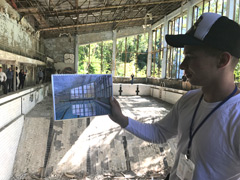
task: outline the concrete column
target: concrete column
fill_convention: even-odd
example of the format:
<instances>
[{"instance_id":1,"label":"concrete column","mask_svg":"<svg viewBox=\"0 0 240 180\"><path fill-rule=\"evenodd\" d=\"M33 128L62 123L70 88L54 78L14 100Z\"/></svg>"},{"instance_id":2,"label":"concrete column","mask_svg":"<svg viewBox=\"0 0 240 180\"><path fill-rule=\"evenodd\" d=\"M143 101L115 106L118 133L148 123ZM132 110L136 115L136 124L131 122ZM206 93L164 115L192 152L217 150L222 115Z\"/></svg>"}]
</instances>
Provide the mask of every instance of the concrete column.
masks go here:
<instances>
[{"instance_id":1,"label":"concrete column","mask_svg":"<svg viewBox=\"0 0 240 180\"><path fill-rule=\"evenodd\" d=\"M230 18L231 19L235 18L234 17L234 11L235 3L234 5L235 1L233 0L228 0L227 3L226 12L226 16Z\"/></svg>"},{"instance_id":2,"label":"concrete column","mask_svg":"<svg viewBox=\"0 0 240 180\"><path fill-rule=\"evenodd\" d=\"M147 65L147 77L150 77L151 75L151 68L152 54L152 50L153 36L153 34L151 28L148 32L149 36L148 45L148 50Z\"/></svg>"},{"instance_id":3,"label":"concrete column","mask_svg":"<svg viewBox=\"0 0 240 180\"><path fill-rule=\"evenodd\" d=\"M75 53L74 60L74 69L76 73L77 75L78 73L78 64L79 64L78 60L79 62L78 58L79 60L78 55L78 35L75 36L74 44L75 48L74 46L74 55Z\"/></svg>"},{"instance_id":4,"label":"concrete column","mask_svg":"<svg viewBox=\"0 0 240 180\"><path fill-rule=\"evenodd\" d=\"M166 69L167 65L166 67L167 57L167 44L165 39L164 37L163 46L163 54L162 65L161 78L166 78ZM168 32L168 21L165 15L164 22L164 34L166 35Z\"/></svg>"},{"instance_id":5,"label":"concrete column","mask_svg":"<svg viewBox=\"0 0 240 180\"><path fill-rule=\"evenodd\" d=\"M115 71L116 61L116 47L117 37L116 39L117 35L117 30L113 30L113 35L112 40L113 40L112 55L112 76L114 77L116 73Z\"/></svg>"}]
</instances>

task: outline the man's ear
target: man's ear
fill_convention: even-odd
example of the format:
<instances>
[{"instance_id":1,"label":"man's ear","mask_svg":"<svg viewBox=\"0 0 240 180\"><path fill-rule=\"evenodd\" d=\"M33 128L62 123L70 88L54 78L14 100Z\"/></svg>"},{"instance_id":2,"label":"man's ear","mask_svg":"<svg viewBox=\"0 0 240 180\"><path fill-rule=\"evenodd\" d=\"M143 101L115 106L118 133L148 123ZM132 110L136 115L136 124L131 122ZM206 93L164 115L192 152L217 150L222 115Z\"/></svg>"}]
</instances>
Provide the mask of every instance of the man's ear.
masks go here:
<instances>
[{"instance_id":1,"label":"man's ear","mask_svg":"<svg viewBox=\"0 0 240 180\"><path fill-rule=\"evenodd\" d=\"M226 52L222 52L224 53L221 53L218 63L217 67L220 68L222 68L228 65L229 64L232 57L230 53Z\"/></svg>"}]
</instances>

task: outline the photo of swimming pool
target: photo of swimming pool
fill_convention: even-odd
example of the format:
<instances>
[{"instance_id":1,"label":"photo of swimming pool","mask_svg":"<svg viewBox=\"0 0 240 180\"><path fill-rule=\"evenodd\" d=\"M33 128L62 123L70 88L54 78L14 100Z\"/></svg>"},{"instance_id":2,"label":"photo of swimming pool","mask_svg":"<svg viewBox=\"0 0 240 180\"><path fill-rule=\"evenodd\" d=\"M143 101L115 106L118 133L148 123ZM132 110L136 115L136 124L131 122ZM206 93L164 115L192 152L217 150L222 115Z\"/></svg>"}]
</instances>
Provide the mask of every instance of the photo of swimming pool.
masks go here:
<instances>
[{"instance_id":1,"label":"photo of swimming pool","mask_svg":"<svg viewBox=\"0 0 240 180\"><path fill-rule=\"evenodd\" d=\"M109 102L109 98L112 97L112 75L93 75L89 74L85 75L71 74L59 74L57 75L52 75L52 86L53 96L54 116L54 120L61 120L78 118L96 116L102 115L106 115L111 113L111 108Z\"/></svg>"}]
</instances>

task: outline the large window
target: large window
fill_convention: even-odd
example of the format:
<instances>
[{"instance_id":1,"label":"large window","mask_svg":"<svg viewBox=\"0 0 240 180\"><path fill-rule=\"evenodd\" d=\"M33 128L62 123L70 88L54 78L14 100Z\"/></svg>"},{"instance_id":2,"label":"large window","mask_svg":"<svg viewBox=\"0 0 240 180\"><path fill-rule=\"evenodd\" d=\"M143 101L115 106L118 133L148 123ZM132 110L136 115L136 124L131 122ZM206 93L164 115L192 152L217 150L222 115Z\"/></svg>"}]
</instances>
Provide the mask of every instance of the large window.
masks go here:
<instances>
[{"instance_id":1,"label":"large window","mask_svg":"<svg viewBox=\"0 0 240 180\"><path fill-rule=\"evenodd\" d=\"M79 61L78 72L81 74L109 74L111 73L112 55L112 41L105 41L103 42L96 43L85 45L79 46Z\"/></svg>"},{"instance_id":2,"label":"large window","mask_svg":"<svg viewBox=\"0 0 240 180\"><path fill-rule=\"evenodd\" d=\"M148 36L147 34L141 34L139 35L126 37L117 39L117 45L116 64L116 68L117 76L130 77L132 73L137 77L146 77L147 58Z\"/></svg>"},{"instance_id":3,"label":"large window","mask_svg":"<svg viewBox=\"0 0 240 180\"><path fill-rule=\"evenodd\" d=\"M240 23L240 11L239 13L240 9L240 0L234 0L234 20L238 23Z\"/></svg>"},{"instance_id":4,"label":"large window","mask_svg":"<svg viewBox=\"0 0 240 180\"><path fill-rule=\"evenodd\" d=\"M193 23L200 17L202 13L209 12L217 13L222 15L226 15L226 12L227 0L203 0L203 1L199 3L193 7Z\"/></svg>"},{"instance_id":5,"label":"large window","mask_svg":"<svg viewBox=\"0 0 240 180\"><path fill-rule=\"evenodd\" d=\"M180 70L179 66L183 59L183 49L181 48L174 48L170 46L168 46L167 51L167 60L166 73L166 77L169 78L177 79L181 78L184 72L182 71L184 70ZM181 15L183 16L178 16L169 21L168 28L168 33L171 34L185 34L186 32L187 19L187 15L186 12Z\"/></svg>"},{"instance_id":6,"label":"large window","mask_svg":"<svg viewBox=\"0 0 240 180\"><path fill-rule=\"evenodd\" d=\"M164 32L164 27L165 26L161 25L153 31L153 39L152 56L151 72L151 76L154 77L159 77L160 79L161 73L161 67L163 56L163 50Z\"/></svg>"},{"instance_id":7,"label":"large window","mask_svg":"<svg viewBox=\"0 0 240 180\"><path fill-rule=\"evenodd\" d=\"M234 6L235 4L234 9L234 20L238 23L240 23L240 11L239 13L240 9L240 0L234 0ZM239 62L236 67L234 73L235 76L235 80L236 82L240 82L240 62Z\"/></svg>"}]
</instances>

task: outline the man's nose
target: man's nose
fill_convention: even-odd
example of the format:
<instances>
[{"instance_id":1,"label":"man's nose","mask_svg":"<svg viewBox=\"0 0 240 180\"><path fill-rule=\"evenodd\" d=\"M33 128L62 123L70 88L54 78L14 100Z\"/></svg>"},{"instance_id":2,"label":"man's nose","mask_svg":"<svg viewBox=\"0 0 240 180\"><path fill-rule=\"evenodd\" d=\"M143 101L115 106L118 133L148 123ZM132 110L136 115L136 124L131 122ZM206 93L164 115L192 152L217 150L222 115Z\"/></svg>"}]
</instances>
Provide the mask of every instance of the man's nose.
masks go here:
<instances>
[{"instance_id":1,"label":"man's nose","mask_svg":"<svg viewBox=\"0 0 240 180\"><path fill-rule=\"evenodd\" d=\"M183 70L185 70L187 68L188 64L187 65L187 61L184 57L184 59L180 65L179 68Z\"/></svg>"}]
</instances>

